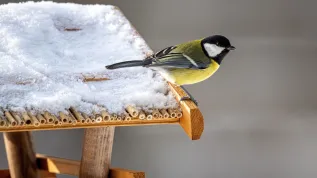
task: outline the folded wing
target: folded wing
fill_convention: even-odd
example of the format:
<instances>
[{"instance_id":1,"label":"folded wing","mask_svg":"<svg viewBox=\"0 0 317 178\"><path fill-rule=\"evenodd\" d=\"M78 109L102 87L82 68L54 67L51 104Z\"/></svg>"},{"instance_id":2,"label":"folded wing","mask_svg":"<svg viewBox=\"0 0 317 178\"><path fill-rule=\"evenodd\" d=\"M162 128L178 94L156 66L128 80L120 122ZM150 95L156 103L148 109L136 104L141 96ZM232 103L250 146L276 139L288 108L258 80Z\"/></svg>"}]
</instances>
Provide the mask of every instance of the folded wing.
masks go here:
<instances>
[{"instance_id":1,"label":"folded wing","mask_svg":"<svg viewBox=\"0 0 317 178\"><path fill-rule=\"evenodd\" d=\"M208 67L210 63L205 63L198 60L195 60L188 56L184 54L180 53L173 53L173 49L177 48L175 47L177 46L172 46L164 49L152 55L145 59L145 63L144 67L153 67L172 68L176 68L195 69L204 69Z\"/></svg>"}]
</instances>

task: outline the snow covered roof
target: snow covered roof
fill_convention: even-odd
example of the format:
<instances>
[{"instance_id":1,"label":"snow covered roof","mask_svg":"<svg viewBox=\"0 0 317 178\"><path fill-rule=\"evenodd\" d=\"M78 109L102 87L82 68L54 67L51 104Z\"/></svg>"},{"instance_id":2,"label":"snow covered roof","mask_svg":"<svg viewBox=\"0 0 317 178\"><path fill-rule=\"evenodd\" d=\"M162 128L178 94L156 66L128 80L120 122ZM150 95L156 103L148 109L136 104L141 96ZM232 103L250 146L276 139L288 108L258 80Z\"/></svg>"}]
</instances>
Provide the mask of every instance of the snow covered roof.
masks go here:
<instances>
[{"instance_id":1,"label":"snow covered roof","mask_svg":"<svg viewBox=\"0 0 317 178\"><path fill-rule=\"evenodd\" d=\"M84 5L68 3L40 2L25 2L0 5L0 107L20 112L26 109L38 111L46 111L55 114L68 108L72 107L89 114L95 111L100 112L100 105L110 113L120 113L130 105L142 109L156 108L160 109L177 107L177 103L172 94L165 80L159 75L148 69L140 67L122 69L109 71L105 69L105 65L126 60L143 59L147 54L153 52L147 46L145 42L137 33L129 22L116 7L109 5ZM83 76L98 75L112 79L98 82L83 82Z\"/></svg>"}]
</instances>

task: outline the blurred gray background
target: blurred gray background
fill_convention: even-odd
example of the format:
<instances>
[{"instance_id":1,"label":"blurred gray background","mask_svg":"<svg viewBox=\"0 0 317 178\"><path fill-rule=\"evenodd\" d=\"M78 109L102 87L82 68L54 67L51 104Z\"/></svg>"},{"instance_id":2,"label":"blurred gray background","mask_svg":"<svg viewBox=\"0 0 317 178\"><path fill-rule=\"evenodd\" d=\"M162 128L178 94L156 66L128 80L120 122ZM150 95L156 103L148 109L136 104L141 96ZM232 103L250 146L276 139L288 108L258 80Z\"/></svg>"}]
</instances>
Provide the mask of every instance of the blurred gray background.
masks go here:
<instances>
[{"instance_id":1,"label":"blurred gray background","mask_svg":"<svg viewBox=\"0 0 317 178\"><path fill-rule=\"evenodd\" d=\"M316 1L274 0L157 0L128 0L90 1L73 1L84 4L112 4L118 6L137 29L154 51L170 45L214 34L222 34L228 37L237 50L229 54L222 64L221 68L212 78L199 84L186 87L199 102L201 110L205 118L205 128L202 138L197 141L189 140L180 126L123 127L116 130L112 161L112 166L145 171L148 178L255 178L308 178L317 177L317 44ZM83 130L74 130L34 132L36 151L45 154L80 160ZM0 167L4 169L7 165L2 138L0 136ZM1 0L2 4L8 2Z\"/></svg>"}]
</instances>

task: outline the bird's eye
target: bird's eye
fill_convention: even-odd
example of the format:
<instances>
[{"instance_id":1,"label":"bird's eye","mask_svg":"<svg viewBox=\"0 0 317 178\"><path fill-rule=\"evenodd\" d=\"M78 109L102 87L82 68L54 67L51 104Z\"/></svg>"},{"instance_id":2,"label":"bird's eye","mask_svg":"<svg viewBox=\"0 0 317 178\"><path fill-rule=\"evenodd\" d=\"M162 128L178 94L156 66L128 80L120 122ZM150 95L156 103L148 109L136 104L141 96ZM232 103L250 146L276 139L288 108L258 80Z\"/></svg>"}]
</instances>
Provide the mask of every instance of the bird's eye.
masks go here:
<instances>
[{"instance_id":1,"label":"bird's eye","mask_svg":"<svg viewBox=\"0 0 317 178\"><path fill-rule=\"evenodd\" d=\"M219 44L219 42L216 42L217 47Z\"/></svg>"}]
</instances>

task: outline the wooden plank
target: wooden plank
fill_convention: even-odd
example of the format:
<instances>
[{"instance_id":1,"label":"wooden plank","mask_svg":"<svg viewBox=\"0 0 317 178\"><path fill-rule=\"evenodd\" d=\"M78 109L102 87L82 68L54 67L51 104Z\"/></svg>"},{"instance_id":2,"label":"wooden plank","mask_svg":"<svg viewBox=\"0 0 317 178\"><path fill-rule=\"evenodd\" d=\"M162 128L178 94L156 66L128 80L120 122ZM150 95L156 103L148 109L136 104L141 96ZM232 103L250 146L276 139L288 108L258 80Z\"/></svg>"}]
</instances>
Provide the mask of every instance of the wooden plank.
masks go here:
<instances>
[{"instance_id":1,"label":"wooden plank","mask_svg":"<svg viewBox=\"0 0 317 178\"><path fill-rule=\"evenodd\" d=\"M80 162L81 161L78 161L54 157L41 154L36 154L37 160L37 165L40 170L47 171L51 173L62 174L77 176L79 176ZM109 173L109 178L141 178L145 177L145 173L140 171L135 171L126 169L118 168L110 168ZM0 172L1 174L1 169Z\"/></svg>"},{"instance_id":2,"label":"wooden plank","mask_svg":"<svg viewBox=\"0 0 317 178\"><path fill-rule=\"evenodd\" d=\"M187 96L186 92L180 87L169 83L169 85L176 98L180 103L181 108L183 115L181 119L180 117L180 124L191 140L196 140L200 139L204 129L204 121L203 116L199 109L193 101L186 100L184 101L180 101L181 97Z\"/></svg>"},{"instance_id":3,"label":"wooden plank","mask_svg":"<svg viewBox=\"0 0 317 178\"><path fill-rule=\"evenodd\" d=\"M11 178L37 178L38 174L37 172L36 159L33 149L32 143L31 136L29 132L7 132L9 133L4 133L4 139L8 162Z\"/></svg>"},{"instance_id":4,"label":"wooden plank","mask_svg":"<svg viewBox=\"0 0 317 178\"><path fill-rule=\"evenodd\" d=\"M83 80L83 82L92 82L101 81L110 80L106 77L85 77Z\"/></svg>"},{"instance_id":5,"label":"wooden plank","mask_svg":"<svg viewBox=\"0 0 317 178\"><path fill-rule=\"evenodd\" d=\"M146 173L137 171L129 170L128 170L117 168L113 169L111 169L109 175L110 178L145 178L145 174Z\"/></svg>"},{"instance_id":6,"label":"wooden plank","mask_svg":"<svg viewBox=\"0 0 317 178\"><path fill-rule=\"evenodd\" d=\"M36 154L37 160L37 165L40 170L47 171L51 173L62 174L70 175L75 176L79 176L80 162L81 161L78 161L54 157L41 154ZM145 173L140 171L135 171L126 169L118 168L110 168L109 173L109 178L143 178L145 177Z\"/></svg>"},{"instance_id":7,"label":"wooden plank","mask_svg":"<svg viewBox=\"0 0 317 178\"><path fill-rule=\"evenodd\" d=\"M37 160L37 165L39 169L48 171L48 172L52 173L61 174L65 174L70 175L79 176L79 172L80 162L78 161L71 160L54 157L50 157L45 155L40 154L36 154Z\"/></svg>"},{"instance_id":8,"label":"wooden plank","mask_svg":"<svg viewBox=\"0 0 317 178\"><path fill-rule=\"evenodd\" d=\"M111 163L111 159L112 149L114 136L115 126L109 126L111 127L97 128L85 129L83 150L80 169L79 178L108 178L109 172L109 168Z\"/></svg>"},{"instance_id":9,"label":"wooden plank","mask_svg":"<svg viewBox=\"0 0 317 178\"><path fill-rule=\"evenodd\" d=\"M47 171L43 170L40 170L38 171L40 176L38 177L43 178L56 178L56 174L55 173L51 173ZM8 170L0 170L0 178L11 178L10 175L10 171Z\"/></svg>"},{"instance_id":10,"label":"wooden plank","mask_svg":"<svg viewBox=\"0 0 317 178\"><path fill-rule=\"evenodd\" d=\"M55 173L51 173L47 171L41 170L39 172L40 178L56 178L57 177Z\"/></svg>"},{"instance_id":11,"label":"wooden plank","mask_svg":"<svg viewBox=\"0 0 317 178\"><path fill-rule=\"evenodd\" d=\"M5 127L0 127L0 132L11 132L30 131L51 130L71 129L88 128L97 128L109 126L139 126L152 125L173 124L178 124L180 120L179 118L159 118L161 119L145 120L138 119L134 119L127 121L122 121L124 120L118 121L119 120L103 122L105 121L103 121L99 123L96 122L92 123L76 123L76 125L68 124L55 125L55 126L51 124L45 124L47 125L41 124L41 125L37 127L31 126L27 126Z\"/></svg>"}]
</instances>

